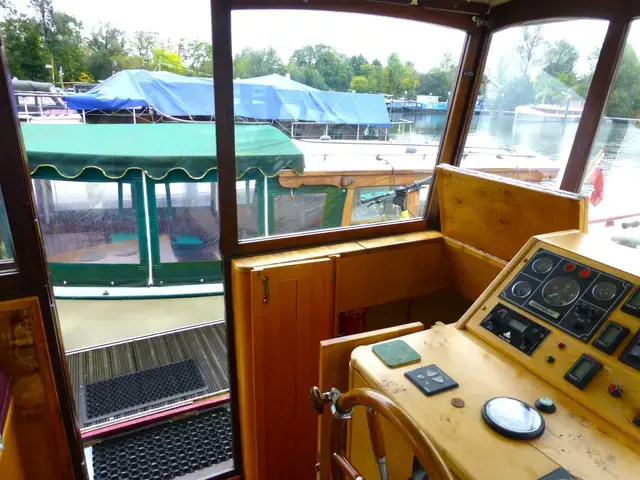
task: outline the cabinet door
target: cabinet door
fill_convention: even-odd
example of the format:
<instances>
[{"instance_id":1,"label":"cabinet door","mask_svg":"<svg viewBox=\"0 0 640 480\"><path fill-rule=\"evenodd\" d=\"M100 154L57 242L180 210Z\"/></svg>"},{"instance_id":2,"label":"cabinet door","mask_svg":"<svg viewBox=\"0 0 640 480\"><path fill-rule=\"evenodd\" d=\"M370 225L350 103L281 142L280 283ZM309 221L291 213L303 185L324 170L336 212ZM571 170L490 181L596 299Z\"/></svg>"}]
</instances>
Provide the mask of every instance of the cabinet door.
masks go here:
<instances>
[{"instance_id":1,"label":"cabinet door","mask_svg":"<svg viewBox=\"0 0 640 480\"><path fill-rule=\"evenodd\" d=\"M256 422L260 480L291 478L303 480L315 478L318 415L309 407L308 390L318 382L320 340L331 338L333 330L334 261L331 257L316 260L252 270L251 282L253 346L254 354Z\"/></svg>"}]
</instances>

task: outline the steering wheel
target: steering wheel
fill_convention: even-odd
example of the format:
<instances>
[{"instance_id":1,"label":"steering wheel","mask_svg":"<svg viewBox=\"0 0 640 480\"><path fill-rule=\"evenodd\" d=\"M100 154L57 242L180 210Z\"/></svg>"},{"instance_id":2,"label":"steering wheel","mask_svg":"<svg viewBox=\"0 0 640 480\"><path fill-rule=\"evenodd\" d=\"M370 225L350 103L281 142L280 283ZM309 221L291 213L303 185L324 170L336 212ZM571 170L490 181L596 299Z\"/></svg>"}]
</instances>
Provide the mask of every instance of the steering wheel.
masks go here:
<instances>
[{"instance_id":1,"label":"steering wheel","mask_svg":"<svg viewBox=\"0 0 640 480\"><path fill-rule=\"evenodd\" d=\"M434 446L418 426L396 403L386 396L370 388L357 388L342 394L335 388L328 392L322 394L318 387L313 387L310 391L310 404L320 416L323 412L325 404L330 404L332 413L331 436L331 449L332 455L331 476L332 480L364 480L364 478L346 458L344 450L344 435L346 422L351 416L352 409L357 406L364 406L367 410L367 421L374 454L378 464L381 480L388 480L385 445L379 415L384 418L400 433L410 446L431 480L454 480L453 475Z\"/></svg>"}]
</instances>

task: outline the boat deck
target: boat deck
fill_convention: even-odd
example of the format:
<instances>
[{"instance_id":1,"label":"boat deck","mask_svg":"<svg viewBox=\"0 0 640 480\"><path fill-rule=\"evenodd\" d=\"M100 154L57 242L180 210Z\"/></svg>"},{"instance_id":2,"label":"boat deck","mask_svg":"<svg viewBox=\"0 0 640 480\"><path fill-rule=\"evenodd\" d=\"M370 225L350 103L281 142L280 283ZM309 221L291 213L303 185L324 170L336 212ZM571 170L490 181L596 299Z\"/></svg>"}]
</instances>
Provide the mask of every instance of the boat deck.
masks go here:
<instances>
[{"instance_id":1,"label":"boat deck","mask_svg":"<svg viewBox=\"0 0 640 480\"><path fill-rule=\"evenodd\" d=\"M229 388L226 325L225 321L221 321L131 341L127 341L71 353L67 357L77 412L82 412L83 391L87 384L110 379L123 375L139 372L185 360L192 359L197 363L207 386L207 390L129 411L125 414L115 415L109 419L83 423L80 427L84 430L116 423L148 413L179 405L197 398L212 396L226 392Z\"/></svg>"}]
</instances>

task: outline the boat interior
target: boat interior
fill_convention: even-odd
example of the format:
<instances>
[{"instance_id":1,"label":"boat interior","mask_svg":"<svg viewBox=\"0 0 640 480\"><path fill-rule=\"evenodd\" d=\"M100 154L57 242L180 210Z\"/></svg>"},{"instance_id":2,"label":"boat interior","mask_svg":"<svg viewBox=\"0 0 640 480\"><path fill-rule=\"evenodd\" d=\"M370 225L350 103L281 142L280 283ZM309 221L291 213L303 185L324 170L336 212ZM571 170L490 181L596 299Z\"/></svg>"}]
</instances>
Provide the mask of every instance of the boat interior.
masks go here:
<instances>
[{"instance_id":1,"label":"boat interior","mask_svg":"<svg viewBox=\"0 0 640 480\"><path fill-rule=\"evenodd\" d=\"M138 123L134 107L131 123L46 124L21 117L14 92L10 37L0 26L0 480L222 479L605 480L640 478L640 275L638 190L633 180L640 170L640 77L628 74L640 60L631 45L640 45L640 3L627 0L323 0L212 0L206 4L215 89L213 121ZM397 84L395 90L356 91L353 78L340 92L402 98L391 103L429 110L439 134L417 138L418 122L410 111L386 126L395 138L366 139L359 123L353 140L325 135L339 128L322 121L308 123L325 136L306 140L262 118L252 122L238 115L236 32L268 27L281 14L284 35L292 18L317 18L317 29L330 32L352 22L373 38L380 22L400 22L393 32L420 52L427 49L413 28L436 28L430 39L458 34L449 90L437 110L409 99L421 79ZM572 77L559 73L547 88L543 78L555 68L541 51L564 58L573 47ZM507 120L512 143L480 145ZM247 104L264 102L264 91L255 87ZM390 86L392 53L380 72ZM303 47L293 23L287 42ZM547 142L559 134L563 145L552 153ZM399 65L407 71L421 67L418 58ZM516 56L512 66L498 59L505 51ZM508 102L538 88L520 105ZM338 32L351 45L358 33ZM411 134L396 126L416 122ZM634 88L635 99L618 92Z\"/></svg>"}]
</instances>

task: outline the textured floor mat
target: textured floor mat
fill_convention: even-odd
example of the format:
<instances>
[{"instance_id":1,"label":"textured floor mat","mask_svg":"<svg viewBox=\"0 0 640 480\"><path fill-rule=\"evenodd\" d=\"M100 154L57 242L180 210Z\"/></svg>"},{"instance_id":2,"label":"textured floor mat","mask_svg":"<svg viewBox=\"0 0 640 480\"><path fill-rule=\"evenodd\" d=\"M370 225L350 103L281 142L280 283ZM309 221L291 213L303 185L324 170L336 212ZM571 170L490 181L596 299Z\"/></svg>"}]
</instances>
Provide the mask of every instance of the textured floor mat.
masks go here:
<instances>
[{"instance_id":1,"label":"textured floor mat","mask_svg":"<svg viewBox=\"0 0 640 480\"><path fill-rule=\"evenodd\" d=\"M192 359L187 360L145 370L135 373L120 376L110 379L89 384L84 387L84 418L85 422L108 418L147 406L163 402L190 394L204 391L208 389L197 363Z\"/></svg>"},{"instance_id":2,"label":"textured floor mat","mask_svg":"<svg viewBox=\"0 0 640 480\"><path fill-rule=\"evenodd\" d=\"M158 479L169 480L222 463L231 459L233 454L232 445L231 420L228 407L221 407L194 417L154 427L132 434L107 440L93 446L92 455L94 480Z\"/></svg>"}]
</instances>

